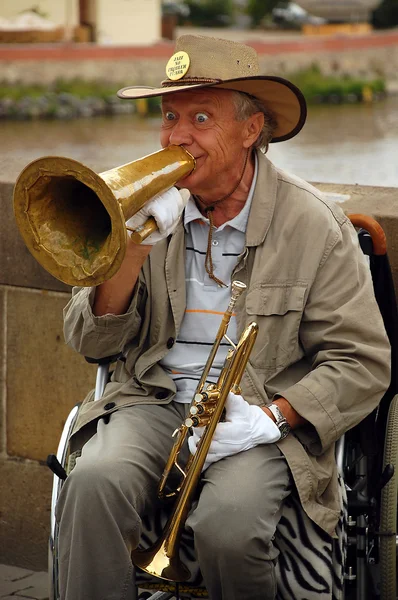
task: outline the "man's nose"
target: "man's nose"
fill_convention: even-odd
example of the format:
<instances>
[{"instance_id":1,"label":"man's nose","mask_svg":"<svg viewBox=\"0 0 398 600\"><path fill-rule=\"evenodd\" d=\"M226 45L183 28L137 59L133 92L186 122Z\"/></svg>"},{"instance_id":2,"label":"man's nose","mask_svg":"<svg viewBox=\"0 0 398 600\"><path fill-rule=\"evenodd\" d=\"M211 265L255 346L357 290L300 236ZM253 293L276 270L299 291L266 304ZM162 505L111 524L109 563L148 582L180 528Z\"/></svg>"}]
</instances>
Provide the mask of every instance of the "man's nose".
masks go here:
<instances>
[{"instance_id":1,"label":"man's nose","mask_svg":"<svg viewBox=\"0 0 398 600\"><path fill-rule=\"evenodd\" d=\"M188 145L192 144L193 139L192 135L192 131L190 125L185 121L179 120L173 127L169 139L169 143L177 145Z\"/></svg>"}]
</instances>

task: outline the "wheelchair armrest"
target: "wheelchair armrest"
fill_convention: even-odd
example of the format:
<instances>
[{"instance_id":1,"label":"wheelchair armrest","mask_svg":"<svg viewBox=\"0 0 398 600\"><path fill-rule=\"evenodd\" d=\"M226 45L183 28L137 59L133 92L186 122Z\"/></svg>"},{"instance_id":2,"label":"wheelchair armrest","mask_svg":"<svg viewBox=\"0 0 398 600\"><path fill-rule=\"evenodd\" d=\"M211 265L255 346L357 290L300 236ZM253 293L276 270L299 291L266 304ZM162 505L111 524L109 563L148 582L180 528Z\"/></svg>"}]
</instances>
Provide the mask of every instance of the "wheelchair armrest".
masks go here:
<instances>
[{"instance_id":1,"label":"wheelchair armrest","mask_svg":"<svg viewBox=\"0 0 398 600\"><path fill-rule=\"evenodd\" d=\"M98 359L86 356L85 359L88 363L92 364L105 365L110 364L117 361L118 360L124 355L120 352L120 353L113 355L112 355Z\"/></svg>"},{"instance_id":2,"label":"wheelchair armrest","mask_svg":"<svg viewBox=\"0 0 398 600\"><path fill-rule=\"evenodd\" d=\"M102 396L106 385L109 380L109 368L112 363L118 360L126 360L121 352L117 354L112 355L98 359L90 357L85 357L86 361L91 364L98 364L94 399L95 401L100 399Z\"/></svg>"}]
</instances>

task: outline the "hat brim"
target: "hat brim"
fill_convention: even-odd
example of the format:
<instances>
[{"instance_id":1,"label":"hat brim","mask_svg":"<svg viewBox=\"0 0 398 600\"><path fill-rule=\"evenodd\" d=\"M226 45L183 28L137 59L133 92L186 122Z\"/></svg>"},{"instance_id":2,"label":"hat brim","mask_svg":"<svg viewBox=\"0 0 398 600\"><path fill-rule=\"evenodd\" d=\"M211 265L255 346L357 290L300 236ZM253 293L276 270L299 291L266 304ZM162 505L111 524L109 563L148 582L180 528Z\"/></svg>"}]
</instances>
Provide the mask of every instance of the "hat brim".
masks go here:
<instances>
[{"instance_id":1,"label":"hat brim","mask_svg":"<svg viewBox=\"0 0 398 600\"><path fill-rule=\"evenodd\" d=\"M173 93L183 92L188 90L209 87L231 90L247 93L261 100L276 118L277 126L271 141L278 142L290 139L299 133L305 122L307 114L306 101L301 91L289 81L280 77L268 76L252 76L254 77L232 79L221 82L180 85L176 84L171 86L157 88L141 86L131 86L120 89L117 94L120 99L135 99L162 96Z\"/></svg>"}]
</instances>

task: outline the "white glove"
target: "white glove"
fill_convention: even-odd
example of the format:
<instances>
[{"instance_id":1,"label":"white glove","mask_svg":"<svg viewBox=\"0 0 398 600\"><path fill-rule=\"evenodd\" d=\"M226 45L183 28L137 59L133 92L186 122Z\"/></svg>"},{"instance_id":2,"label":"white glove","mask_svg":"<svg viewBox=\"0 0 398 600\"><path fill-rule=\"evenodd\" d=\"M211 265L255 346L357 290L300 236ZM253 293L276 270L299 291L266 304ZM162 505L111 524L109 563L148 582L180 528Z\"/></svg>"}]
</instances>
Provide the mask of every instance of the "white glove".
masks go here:
<instances>
[{"instance_id":1,"label":"white glove","mask_svg":"<svg viewBox=\"0 0 398 600\"><path fill-rule=\"evenodd\" d=\"M218 423L212 440L209 449L203 470L207 469L210 464L228 456L250 449L258 445L276 442L280 439L281 434L274 421L257 405L249 405L242 396L229 393L225 406L226 412L225 421ZM204 431L204 427L194 427L192 436L188 437L188 443L191 454L196 452L197 445Z\"/></svg>"},{"instance_id":2,"label":"white glove","mask_svg":"<svg viewBox=\"0 0 398 600\"><path fill-rule=\"evenodd\" d=\"M158 231L154 232L141 243L147 245L153 245L165 238L173 232L176 227L180 217L190 197L190 192L186 189L177 190L176 186L171 188L162 193L155 196L149 201L135 214L126 222L127 226L134 230L141 226L147 221L150 216L154 217L158 227Z\"/></svg>"}]
</instances>

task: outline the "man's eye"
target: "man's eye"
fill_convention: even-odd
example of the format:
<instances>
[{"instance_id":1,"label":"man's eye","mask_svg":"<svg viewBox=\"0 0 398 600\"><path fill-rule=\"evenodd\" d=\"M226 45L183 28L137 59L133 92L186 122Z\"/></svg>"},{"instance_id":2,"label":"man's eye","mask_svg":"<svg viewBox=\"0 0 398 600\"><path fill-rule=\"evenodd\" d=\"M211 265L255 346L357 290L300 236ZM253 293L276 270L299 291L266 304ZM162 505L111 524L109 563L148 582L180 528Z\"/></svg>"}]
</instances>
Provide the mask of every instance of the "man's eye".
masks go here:
<instances>
[{"instance_id":1,"label":"man's eye","mask_svg":"<svg viewBox=\"0 0 398 600\"><path fill-rule=\"evenodd\" d=\"M208 116L204 113L197 113L195 116L195 120L200 123L203 123L207 121L208 120Z\"/></svg>"},{"instance_id":2,"label":"man's eye","mask_svg":"<svg viewBox=\"0 0 398 600\"><path fill-rule=\"evenodd\" d=\"M170 111L167 111L164 116L167 121L171 121L175 119L175 114Z\"/></svg>"}]
</instances>

